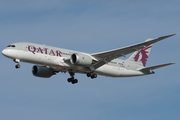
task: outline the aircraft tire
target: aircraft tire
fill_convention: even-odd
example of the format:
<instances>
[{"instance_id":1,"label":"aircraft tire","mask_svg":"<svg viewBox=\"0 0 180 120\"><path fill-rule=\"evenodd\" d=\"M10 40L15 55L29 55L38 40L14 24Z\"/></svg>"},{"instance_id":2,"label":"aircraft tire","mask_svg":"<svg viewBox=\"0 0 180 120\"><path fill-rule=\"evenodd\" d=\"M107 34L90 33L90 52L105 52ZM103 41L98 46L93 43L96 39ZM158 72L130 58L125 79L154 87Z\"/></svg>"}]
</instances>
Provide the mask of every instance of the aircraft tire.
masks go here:
<instances>
[{"instance_id":1,"label":"aircraft tire","mask_svg":"<svg viewBox=\"0 0 180 120\"><path fill-rule=\"evenodd\" d=\"M72 78L68 78L67 80L68 82L72 82Z\"/></svg>"},{"instance_id":2,"label":"aircraft tire","mask_svg":"<svg viewBox=\"0 0 180 120\"><path fill-rule=\"evenodd\" d=\"M16 69L20 68L20 65L18 63L15 67Z\"/></svg>"},{"instance_id":3,"label":"aircraft tire","mask_svg":"<svg viewBox=\"0 0 180 120\"><path fill-rule=\"evenodd\" d=\"M87 73L87 77L91 77L90 73Z\"/></svg>"},{"instance_id":4,"label":"aircraft tire","mask_svg":"<svg viewBox=\"0 0 180 120\"><path fill-rule=\"evenodd\" d=\"M91 77L92 79L97 78L97 74L93 74Z\"/></svg>"},{"instance_id":5,"label":"aircraft tire","mask_svg":"<svg viewBox=\"0 0 180 120\"><path fill-rule=\"evenodd\" d=\"M78 83L78 80L76 79L74 80L72 80L72 84Z\"/></svg>"},{"instance_id":6,"label":"aircraft tire","mask_svg":"<svg viewBox=\"0 0 180 120\"><path fill-rule=\"evenodd\" d=\"M93 77L96 78L97 78L97 74L93 74Z\"/></svg>"}]
</instances>

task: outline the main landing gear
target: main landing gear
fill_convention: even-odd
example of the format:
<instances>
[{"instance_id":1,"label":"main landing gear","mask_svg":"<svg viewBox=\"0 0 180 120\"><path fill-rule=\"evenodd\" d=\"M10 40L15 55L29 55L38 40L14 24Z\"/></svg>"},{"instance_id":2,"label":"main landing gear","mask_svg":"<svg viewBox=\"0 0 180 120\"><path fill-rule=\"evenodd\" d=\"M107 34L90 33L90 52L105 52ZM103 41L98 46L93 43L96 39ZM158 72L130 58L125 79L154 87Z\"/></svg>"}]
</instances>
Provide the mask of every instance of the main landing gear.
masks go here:
<instances>
[{"instance_id":1,"label":"main landing gear","mask_svg":"<svg viewBox=\"0 0 180 120\"><path fill-rule=\"evenodd\" d=\"M72 78L68 78L67 80L70 84L70 82L73 84L78 83L78 80L76 79L74 79L74 75L76 75L72 72L69 72L69 73L71 77Z\"/></svg>"},{"instance_id":2,"label":"main landing gear","mask_svg":"<svg viewBox=\"0 0 180 120\"><path fill-rule=\"evenodd\" d=\"M92 79L97 78L97 74L96 74L92 72L91 73L87 73L87 77L91 77Z\"/></svg>"},{"instance_id":3,"label":"main landing gear","mask_svg":"<svg viewBox=\"0 0 180 120\"><path fill-rule=\"evenodd\" d=\"M20 63L19 65L20 60L18 59L14 59L13 61L19 64L15 65L16 70L17 69L20 68Z\"/></svg>"},{"instance_id":4,"label":"main landing gear","mask_svg":"<svg viewBox=\"0 0 180 120\"><path fill-rule=\"evenodd\" d=\"M71 77L72 78L68 78L67 80L68 82L73 84L78 83L78 80L74 78L75 73L73 72L69 72L69 73ZM87 77L91 77L92 79L97 78L97 74L96 74L92 72L91 73L87 73Z\"/></svg>"}]
</instances>

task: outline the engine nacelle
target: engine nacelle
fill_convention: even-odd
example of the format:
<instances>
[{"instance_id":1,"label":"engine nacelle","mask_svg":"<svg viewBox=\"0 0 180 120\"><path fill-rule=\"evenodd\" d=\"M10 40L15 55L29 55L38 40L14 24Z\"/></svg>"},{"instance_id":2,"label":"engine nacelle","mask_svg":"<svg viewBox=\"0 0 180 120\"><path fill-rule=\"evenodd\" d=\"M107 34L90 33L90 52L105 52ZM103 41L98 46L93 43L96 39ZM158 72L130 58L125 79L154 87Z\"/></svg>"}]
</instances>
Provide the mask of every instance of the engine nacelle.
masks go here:
<instances>
[{"instance_id":1,"label":"engine nacelle","mask_svg":"<svg viewBox=\"0 0 180 120\"><path fill-rule=\"evenodd\" d=\"M85 54L75 53L73 55L72 53L70 60L72 64L80 65L85 66L91 65L92 63L92 58L89 56Z\"/></svg>"},{"instance_id":2,"label":"engine nacelle","mask_svg":"<svg viewBox=\"0 0 180 120\"><path fill-rule=\"evenodd\" d=\"M32 72L34 76L38 77L49 78L53 75L54 75L54 73L52 69L45 66L40 66L34 65L32 69Z\"/></svg>"}]
</instances>

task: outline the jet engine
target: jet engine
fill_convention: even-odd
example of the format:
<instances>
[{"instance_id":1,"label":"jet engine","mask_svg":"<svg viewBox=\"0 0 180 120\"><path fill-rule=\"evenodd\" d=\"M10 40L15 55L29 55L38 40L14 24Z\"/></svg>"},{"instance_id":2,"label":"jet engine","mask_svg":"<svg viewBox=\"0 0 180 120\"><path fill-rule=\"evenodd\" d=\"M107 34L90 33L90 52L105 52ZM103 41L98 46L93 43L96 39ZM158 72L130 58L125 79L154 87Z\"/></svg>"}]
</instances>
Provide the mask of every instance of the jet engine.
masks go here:
<instances>
[{"instance_id":1,"label":"jet engine","mask_svg":"<svg viewBox=\"0 0 180 120\"><path fill-rule=\"evenodd\" d=\"M87 66L92 64L92 59L89 55L77 53L73 53L75 54L72 54L70 60L72 64L78 65Z\"/></svg>"},{"instance_id":2,"label":"jet engine","mask_svg":"<svg viewBox=\"0 0 180 120\"><path fill-rule=\"evenodd\" d=\"M54 75L54 73L52 69L48 67L44 66L40 66L34 65L32 68L32 72L34 76L38 77L49 78L53 75Z\"/></svg>"}]
</instances>

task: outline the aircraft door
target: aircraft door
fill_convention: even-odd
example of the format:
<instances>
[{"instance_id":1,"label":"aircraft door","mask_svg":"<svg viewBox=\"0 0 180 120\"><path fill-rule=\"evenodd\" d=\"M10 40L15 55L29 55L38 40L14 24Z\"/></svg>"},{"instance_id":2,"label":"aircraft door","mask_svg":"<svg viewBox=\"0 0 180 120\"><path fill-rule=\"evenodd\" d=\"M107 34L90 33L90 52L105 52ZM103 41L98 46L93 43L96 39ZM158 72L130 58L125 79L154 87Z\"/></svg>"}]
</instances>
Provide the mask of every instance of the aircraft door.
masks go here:
<instances>
[{"instance_id":1,"label":"aircraft door","mask_svg":"<svg viewBox=\"0 0 180 120\"><path fill-rule=\"evenodd\" d=\"M28 51L28 45L23 45L23 49L24 51Z\"/></svg>"}]
</instances>

